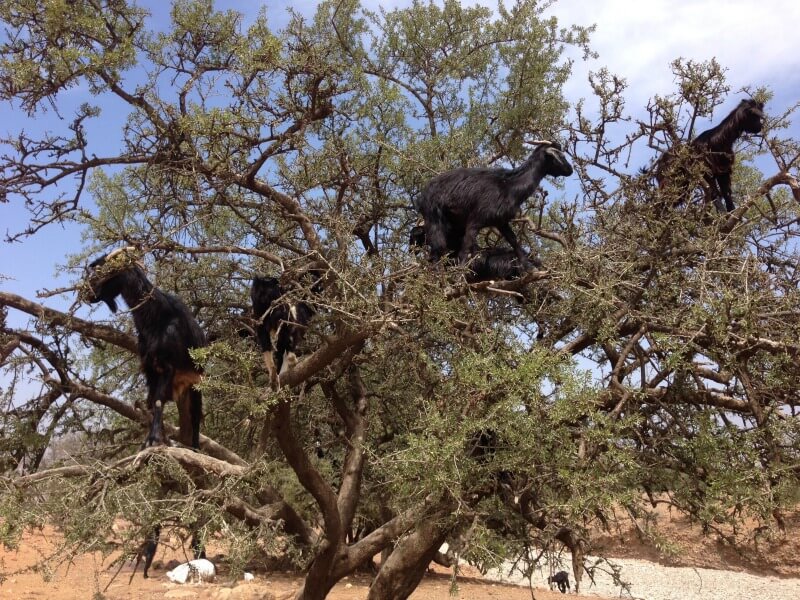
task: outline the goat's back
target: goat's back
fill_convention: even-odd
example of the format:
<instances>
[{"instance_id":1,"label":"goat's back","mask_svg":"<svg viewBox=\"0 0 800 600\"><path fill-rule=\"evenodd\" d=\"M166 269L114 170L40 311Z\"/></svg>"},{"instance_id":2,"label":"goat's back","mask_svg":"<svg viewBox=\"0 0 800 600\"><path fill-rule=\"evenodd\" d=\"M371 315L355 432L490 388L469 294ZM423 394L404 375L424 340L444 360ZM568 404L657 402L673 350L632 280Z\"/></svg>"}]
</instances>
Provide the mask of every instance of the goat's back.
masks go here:
<instances>
[{"instance_id":1,"label":"goat's back","mask_svg":"<svg viewBox=\"0 0 800 600\"><path fill-rule=\"evenodd\" d=\"M423 190L419 201L420 209L424 215L426 210L435 205L447 211L452 216L466 216L473 211L480 205L489 205L496 204L508 191L507 181L511 171L504 169L482 168L458 168L441 174L430 180Z\"/></svg>"},{"instance_id":2,"label":"goat's back","mask_svg":"<svg viewBox=\"0 0 800 600\"><path fill-rule=\"evenodd\" d=\"M205 346L207 342L203 331L189 308L179 297L156 288L152 290L152 302L142 306L142 310L133 310L138 332L139 353L145 366L152 362L169 364L179 370L201 372L190 355L188 350Z\"/></svg>"}]
</instances>

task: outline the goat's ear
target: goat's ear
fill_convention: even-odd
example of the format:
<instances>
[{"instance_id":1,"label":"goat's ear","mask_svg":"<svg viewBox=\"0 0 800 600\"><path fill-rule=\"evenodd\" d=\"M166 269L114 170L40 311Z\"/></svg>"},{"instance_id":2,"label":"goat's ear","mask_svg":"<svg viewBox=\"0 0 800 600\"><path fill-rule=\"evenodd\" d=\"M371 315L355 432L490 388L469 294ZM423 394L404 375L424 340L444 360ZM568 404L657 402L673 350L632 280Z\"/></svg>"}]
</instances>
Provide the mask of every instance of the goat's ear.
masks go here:
<instances>
[{"instance_id":1,"label":"goat's ear","mask_svg":"<svg viewBox=\"0 0 800 600\"><path fill-rule=\"evenodd\" d=\"M545 149L546 154L550 155L554 159L558 161L563 161L564 159L561 149L551 146L550 146Z\"/></svg>"}]
</instances>

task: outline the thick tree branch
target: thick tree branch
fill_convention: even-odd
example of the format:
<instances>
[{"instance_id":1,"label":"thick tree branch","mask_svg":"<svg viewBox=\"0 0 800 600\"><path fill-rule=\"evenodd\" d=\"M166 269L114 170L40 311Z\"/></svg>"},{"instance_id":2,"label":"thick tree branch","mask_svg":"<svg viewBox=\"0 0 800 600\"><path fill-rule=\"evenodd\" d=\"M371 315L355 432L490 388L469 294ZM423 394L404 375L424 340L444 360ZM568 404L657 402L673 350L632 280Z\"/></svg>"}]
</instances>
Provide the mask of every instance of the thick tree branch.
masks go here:
<instances>
[{"instance_id":1,"label":"thick tree branch","mask_svg":"<svg viewBox=\"0 0 800 600\"><path fill-rule=\"evenodd\" d=\"M63 327L71 331L75 331L93 339L105 341L131 352L137 352L137 343L133 336L123 333L111 327L100 325L80 319L69 314L48 308L17 295L6 292L0 292L0 306L8 306L34 316L40 321L47 324Z\"/></svg>"}]
</instances>

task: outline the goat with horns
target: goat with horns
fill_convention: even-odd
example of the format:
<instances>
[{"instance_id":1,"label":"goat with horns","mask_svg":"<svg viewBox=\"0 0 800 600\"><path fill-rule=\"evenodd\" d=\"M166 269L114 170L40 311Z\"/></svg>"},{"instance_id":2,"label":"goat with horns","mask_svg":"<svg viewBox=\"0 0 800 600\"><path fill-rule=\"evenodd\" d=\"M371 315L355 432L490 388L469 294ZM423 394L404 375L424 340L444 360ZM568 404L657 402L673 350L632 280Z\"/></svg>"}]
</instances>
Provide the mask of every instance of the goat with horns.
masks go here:
<instances>
[{"instance_id":1,"label":"goat with horns","mask_svg":"<svg viewBox=\"0 0 800 600\"><path fill-rule=\"evenodd\" d=\"M430 247L430 261L439 261L446 253L456 253L454 246L458 244L457 259L462 264L477 251L477 233L484 227L496 227L511 246L521 264L526 264L527 258L521 248L509 222L520 212L521 204L532 195L546 175L557 177L572 175L573 169L558 144L546 141L535 141L536 146L528 159L515 169L495 168L459 168L442 173L429 181L415 202L415 207L424 217L425 237Z\"/></svg>"}]
</instances>

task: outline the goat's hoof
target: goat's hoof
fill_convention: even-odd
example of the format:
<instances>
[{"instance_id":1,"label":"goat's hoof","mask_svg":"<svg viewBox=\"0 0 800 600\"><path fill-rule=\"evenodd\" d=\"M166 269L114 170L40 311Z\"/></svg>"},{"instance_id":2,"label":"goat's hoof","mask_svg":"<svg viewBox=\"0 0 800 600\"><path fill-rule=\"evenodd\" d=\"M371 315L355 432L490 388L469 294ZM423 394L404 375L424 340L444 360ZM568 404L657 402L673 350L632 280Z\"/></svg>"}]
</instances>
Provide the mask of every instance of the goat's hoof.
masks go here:
<instances>
[{"instance_id":1,"label":"goat's hoof","mask_svg":"<svg viewBox=\"0 0 800 600\"><path fill-rule=\"evenodd\" d=\"M167 439L147 438L144 443L143 449L152 448L150 447L168 446L170 445Z\"/></svg>"}]
</instances>

